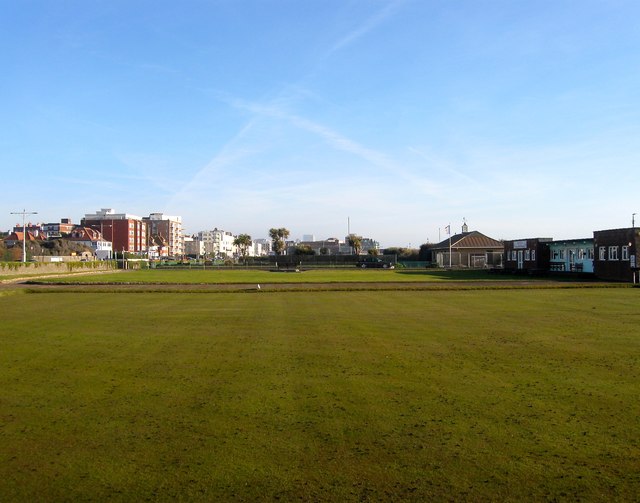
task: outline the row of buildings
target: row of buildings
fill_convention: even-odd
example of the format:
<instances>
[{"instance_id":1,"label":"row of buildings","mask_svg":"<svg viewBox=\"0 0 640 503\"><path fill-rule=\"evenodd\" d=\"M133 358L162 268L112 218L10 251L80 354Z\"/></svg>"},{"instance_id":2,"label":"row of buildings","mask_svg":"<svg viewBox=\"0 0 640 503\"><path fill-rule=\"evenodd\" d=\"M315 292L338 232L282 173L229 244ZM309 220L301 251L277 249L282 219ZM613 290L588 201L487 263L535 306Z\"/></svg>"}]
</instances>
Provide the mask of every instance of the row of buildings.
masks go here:
<instances>
[{"instance_id":1,"label":"row of buildings","mask_svg":"<svg viewBox=\"0 0 640 503\"><path fill-rule=\"evenodd\" d=\"M102 209L94 213L85 215L78 225L66 217L55 223L31 224L14 227L13 231L4 241L9 246L23 242L43 241L63 238L85 246L93 251L93 256L99 259L113 258L120 253L145 253L151 258L166 256L182 256L184 252L184 243L181 217L165 215L161 213L152 213L148 216L142 217L125 213L117 213L112 209Z\"/></svg>"},{"instance_id":2,"label":"row of buildings","mask_svg":"<svg viewBox=\"0 0 640 503\"><path fill-rule=\"evenodd\" d=\"M512 240L496 240L476 231L469 231L465 221L461 233L453 235L437 244L423 245L426 251L425 261L442 268L486 268L533 274L555 273L576 274L589 274L604 280L640 281L638 254L640 247L640 230L634 226L630 228L593 231L593 237L568 240L555 240L543 237ZM112 258L121 253L141 254L151 259L167 257L184 257L233 258L240 254L235 242L236 236L230 232L217 229L199 232L191 236L184 236L181 217L154 213L144 217L123 213L117 213L112 209L102 209L94 213L85 215L77 225L64 218L58 223L30 224L25 228L17 226L4 243L11 245L24 241L65 238L84 245L93 251L93 255L100 259ZM344 255L354 253L347 236L344 241L334 238L315 240L313 236L304 236L304 240L287 242L286 253L291 254L301 247L318 255ZM254 239L247 251L248 256L262 256L271 254L271 241L267 239ZM373 249L378 250L380 244L370 238L360 238L360 253L366 254Z\"/></svg>"},{"instance_id":3,"label":"row of buildings","mask_svg":"<svg viewBox=\"0 0 640 503\"><path fill-rule=\"evenodd\" d=\"M140 254L151 259L170 257L179 258L185 257L232 258L239 256L239 249L235 242L237 236L230 232L217 229L202 231L190 236L184 234L181 216L169 216L162 213L152 213L148 216L142 217L126 213L118 213L109 208L104 208L94 213L86 214L77 225L66 217L55 223L17 225L4 242L10 246L29 241L38 241L64 238L82 245L92 250L95 257L99 259L114 258L121 254ZM350 254L354 251L349 245L346 237L344 242L334 237L319 241L312 236L304 236L304 241L290 241L286 243L285 253L293 253L297 247L304 246L315 253L327 255ZM271 254L271 241L267 239L254 239L247 251L248 256L263 256ZM370 248L379 248L379 242L364 237L361 241L362 252L367 253Z\"/></svg>"},{"instance_id":4,"label":"row of buildings","mask_svg":"<svg viewBox=\"0 0 640 503\"><path fill-rule=\"evenodd\" d=\"M580 239L554 241L549 238L531 238L508 241L504 242L504 266L506 270L527 272L533 274L544 272L557 272L571 274L592 274L599 279L619 281L629 281L635 283L640 281L638 254L640 247L640 228L627 228L593 231L593 237Z\"/></svg>"},{"instance_id":5,"label":"row of buildings","mask_svg":"<svg viewBox=\"0 0 640 503\"><path fill-rule=\"evenodd\" d=\"M428 246L428 260L440 267L469 268L488 268L517 273L537 274L558 273L568 275L590 275L603 280L640 282L640 276L638 254L640 250L640 228L635 227L594 231L592 237L578 239L560 240L545 237L510 240L496 240L476 231L469 231L465 223L461 233L451 236L437 244Z\"/></svg>"},{"instance_id":6,"label":"row of buildings","mask_svg":"<svg viewBox=\"0 0 640 503\"><path fill-rule=\"evenodd\" d=\"M201 231L191 236L184 236L184 254L191 257L211 257L215 258L236 257L240 254L238 248L234 243L236 237L233 233L215 228L215 230ZM316 255L344 255L353 254L353 248L349 243L348 235L343 242L337 238L329 238L322 240L316 240L313 236L305 235L302 240L296 240L286 241L284 254L289 255L295 254L297 249L305 248ZM247 251L248 256L260 257L272 254L272 242L268 239L262 238L260 239L253 239L251 245ZM361 253L367 253L372 249L380 250L380 246L378 242L370 238L362 238L360 242L361 246Z\"/></svg>"},{"instance_id":7,"label":"row of buildings","mask_svg":"<svg viewBox=\"0 0 640 503\"><path fill-rule=\"evenodd\" d=\"M215 228L212 230L201 231L191 236L183 236L184 246L184 255L191 257L205 257L217 259L237 257L239 254L239 250L235 242L237 236L230 232ZM248 256L259 256L268 255L271 251L271 242L266 239L254 239L247 251Z\"/></svg>"}]
</instances>

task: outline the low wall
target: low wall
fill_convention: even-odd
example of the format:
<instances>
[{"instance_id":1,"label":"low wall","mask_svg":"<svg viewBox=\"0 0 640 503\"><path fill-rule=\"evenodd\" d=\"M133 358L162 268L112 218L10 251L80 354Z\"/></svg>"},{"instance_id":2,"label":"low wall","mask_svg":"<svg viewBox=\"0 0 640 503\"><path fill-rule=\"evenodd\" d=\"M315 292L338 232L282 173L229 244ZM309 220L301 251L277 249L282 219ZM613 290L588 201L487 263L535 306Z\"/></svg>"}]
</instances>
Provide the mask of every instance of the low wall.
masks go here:
<instances>
[{"instance_id":1,"label":"low wall","mask_svg":"<svg viewBox=\"0 0 640 503\"><path fill-rule=\"evenodd\" d=\"M84 255L52 256L31 256L31 262L46 263L71 262L76 262L83 261L81 262L93 261L95 260L93 256L89 254Z\"/></svg>"},{"instance_id":2,"label":"low wall","mask_svg":"<svg viewBox=\"0 0 640 503\"><path fill-rule=\"evenodd\" d=\"M114 261L93 261L89 262L75 261L73 262L51 262L47 263L35 262L0 262L0 276L18 276L61 273L76 272L105 271L115 269L116 265Z\"/></svg>"}]
</instances>

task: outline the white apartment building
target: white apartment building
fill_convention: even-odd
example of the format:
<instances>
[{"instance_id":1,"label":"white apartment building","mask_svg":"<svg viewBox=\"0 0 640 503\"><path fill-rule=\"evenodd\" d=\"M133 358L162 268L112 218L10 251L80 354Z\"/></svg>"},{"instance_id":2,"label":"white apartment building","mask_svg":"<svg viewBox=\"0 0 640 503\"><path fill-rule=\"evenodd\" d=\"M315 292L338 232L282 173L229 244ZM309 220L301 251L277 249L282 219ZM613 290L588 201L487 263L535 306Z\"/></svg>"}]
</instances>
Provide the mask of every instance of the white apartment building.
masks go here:
<instances>
[{"instance_id":1,"label":"white apartment building","mask_svg":"<svg viewBox=\"0 0 640 503\"><path fill-rule=\"evenodd\" d=\"M215 229L214 230L204 231L200 231L197 236L197 239L201 241L203 245L204 253L208 256L213 258L234 257L237 252L237 250L233 243L235 237L231 232Z\"/></svg>"},{"instance_id":2,"label":"white apartment building","mask_svg":"<svg viewBox=\"0 0 640 503\"><path fill-rule=\"evenodd\" d=\"M96 242L91 246L94 248L96 257L101 260L105 260L113 258L112 242L101 240Z\"/></svg>"},{"instance_id":3,"label":"white apartment building","mask_svg":"<svg viewBox=\"0 0 640 503\"><path fill-rule=\"evenodd\" d=\"M253 246L250 250L249 255L254 256L265 256L270 254L271 248L271 240L262 238L264 239L257 239L252 241Z\"/></svg>"}]
</instances>

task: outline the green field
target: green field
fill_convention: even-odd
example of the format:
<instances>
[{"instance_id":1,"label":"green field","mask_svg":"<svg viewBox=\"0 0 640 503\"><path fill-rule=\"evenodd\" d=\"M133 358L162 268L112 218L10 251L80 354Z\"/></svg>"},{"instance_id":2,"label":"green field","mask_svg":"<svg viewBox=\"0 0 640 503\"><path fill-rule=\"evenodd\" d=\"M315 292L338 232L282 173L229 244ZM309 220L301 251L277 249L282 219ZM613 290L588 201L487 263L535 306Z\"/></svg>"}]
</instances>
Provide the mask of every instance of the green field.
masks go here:
<instances>
[{"instance_id":1,"label":"green field","mask_svg":"<svg viewBox=\"0 0 640 503\"><path fill-rule=\"evenodd\" d=\"M523 280L522 276L501 275L491 274L482 270L463 271L431 270L363 270L354 268L346 269L326 269L308 270L301 272L273 272L265 270L227 269L193 270L185 269L169 270L165 269L157 270L152 269L72 276L60 276L43 280L49 283L74 283L91 284L99 283L122 284L235 284L306 283L383 283L471 281L504 281Z\"/></svg>"},{"instance_id":2,"label":"green field","mask_svg":"<svg viewBox=\"0 0 640 503\"><path fill-rule=\"evenodd\" d=\"M250 501L275 499L321 501L636 500L640 490L640 312L637 288L560 290L404 291L177 294L27 293L8 290L0 299L0 501L155 500Z\"/></svg>"}]
</instances>

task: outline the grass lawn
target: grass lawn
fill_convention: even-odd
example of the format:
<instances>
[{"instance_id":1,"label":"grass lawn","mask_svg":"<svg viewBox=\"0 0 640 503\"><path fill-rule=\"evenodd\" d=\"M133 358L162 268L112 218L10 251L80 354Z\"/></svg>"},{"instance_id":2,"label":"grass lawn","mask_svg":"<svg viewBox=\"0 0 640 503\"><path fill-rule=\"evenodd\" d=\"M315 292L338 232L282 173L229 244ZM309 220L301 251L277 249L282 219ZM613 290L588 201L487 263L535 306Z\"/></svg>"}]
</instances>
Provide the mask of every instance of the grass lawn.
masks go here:
<instances>
[{"instance_id":1,"label":"grass lawn","mask_svg":"<svg viewBox=\"0 0 640 503\"><path fill-rule=\"evenodd\" d=\"M13 293L0 298L0 501L85 500L255 500L408 501L635 500L640 492L640 317L638 289L423 291L190 294Z\"/></svg>"},{"instance_id":2,"label":"grass lawn","mask_svg":"<svg viewBox=\"0 0 640 503\"><path fill-rule=\"evenodd\" d=\"M491 274L481 270L460 271L432 270L363 270L355 268L349 269L325 269L309 270L298 273L292 272L272 272L264 270L223 269L198 270L194 269L162 270L151 269L66 277L50 278L43 280L49 283L105 283L120 284L125 283L146 284L237 284L258 283L262 284L277 283L349 283L367 282L366 283L467 281L497 281L522 280L523 276L501 275Z\"/></svg>"}]
</instances>

